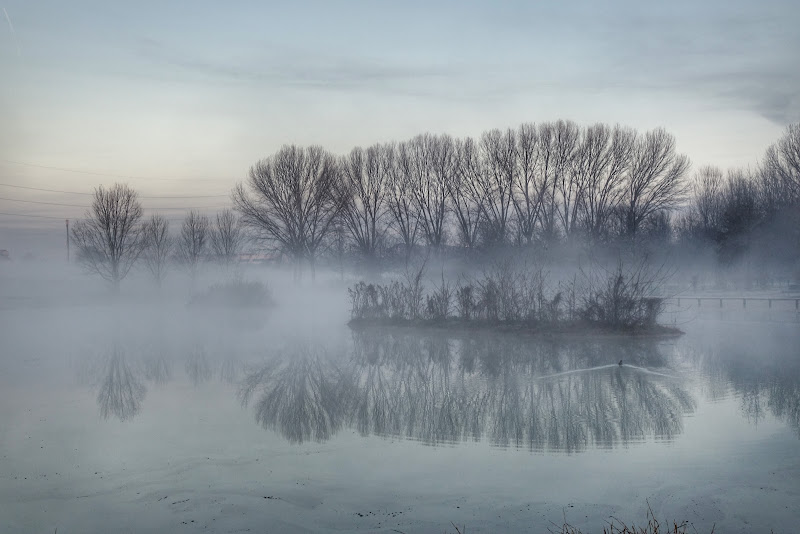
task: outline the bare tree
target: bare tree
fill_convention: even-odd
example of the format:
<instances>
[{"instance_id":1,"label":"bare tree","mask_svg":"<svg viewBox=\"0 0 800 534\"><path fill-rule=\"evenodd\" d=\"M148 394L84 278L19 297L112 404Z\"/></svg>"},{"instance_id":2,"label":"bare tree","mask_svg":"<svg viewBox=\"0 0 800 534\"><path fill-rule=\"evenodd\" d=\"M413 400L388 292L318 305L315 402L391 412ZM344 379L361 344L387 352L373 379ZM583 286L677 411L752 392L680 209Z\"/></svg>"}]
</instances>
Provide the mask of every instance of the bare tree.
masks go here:
<instances>
[{"instance_id":1,"label":"bare tree","mask_svg":"<svg viewBox=\"0 0 800 534\"><path fill-rule=\"evenodd\" d=\"M425 133L399 145L398 160L399 171L407 178L418 221L428 246L438 250L444 242L447 207L447 188L445 183L439 179L433 168L434 153L438 148L439 141L436 137Z\"/></svg>"},{"instance_id":2,"label":"bare tree","mask_svg":"<svg viewBox=\"0 0 800 534\"><path fill-rule=\"evenodd\" d=\"M537 172L540 154L539 145L539 138L536 125L531 123L525 123L518 128L516 137L517 143L516 151L517 155L518 169L512 187L512 201L516 218L518 240L527 244L531 244L534 238L540 214L543 193L540 188L537 178Z\"/></svg>"},{"instance_id":3,"label":"bare tree","mask_svg":"<svg viewBox=\"0 0 800 534\"><path fill-rule=\"evenodd\" d=\"M622 207L626 234L633 238L645 219L657 212L674 208L682 201L688 190L688 185L683 179L690 166L688 158L684 155L676 153L674 137L661 128L646 133L636 141L633 152L631 167L628 173L625 194Z\"/></svg>"},{"instance_id":4,"label":"bare tree","mask_svg":"<svg viewBox=\"0 0 800 534\"><path fill-rule=\"evenodd\" d=\"M204 257L206 252L210 225L208 217L192 210L186 216L182 224L181 233L178 240L177 246L178 258L186 267L189 271L193 279L196 275L200 264Z\"/></svg>"},{"instance_id":5,"label":"bare tree","mask_svg":"<svg viewBox=\"0 0 800 534\"><path fill-rule=\"evenodd\" d=\"M483 209L483 197L473 195L474 189L470 185L481 172L481 165L478 147L472 138L467 138L455 142L455 158L453 171L451 177L446 181L450 210L455 217L457 230L460 243L469 249L474 248L477 243L478 233L482 219Z\"/></svg>"},{"instance_id":6,"label":"bare tree","mask_svg":"<svg viewBox=\"0 0 800 534\"><path fill-rule=\"evenodd\" d=\"M388 165L392 160L385 153L392 150L390 146L375 145L365 150L356 147L341 161L342 177L341 183L342 207L342 219L357 249L366 260L374 260L385 231L383 221L385 214L385 203L388 192L391 170Z\"/></svg>"},{"instance_id":7,"label":"bare tree","mask_svg":"<svg viewBox=\"0 0 800 534\"><path fill-rule=\"evenodd\" d=\"M115 292L119 290L119 285L139 257L143 248L142 230L139 224L143 211L136 192L125 184L116 184L108 190L101 186L95 189L92 205L86 213L85 218L73 226L71 236L78 249L78 261L91 273L97 274L110 283Z\"/></svg>"},{"instance_id":8,"label":"bare tree","mask_svg":"<svg viewBox=\"0 0 800 534\"><path fill-rule=\"evenodd\" d=\"M558 222L560 217L559 194L559 188L561 181L569 175L569 167L573 159L574 143L571 123L559 121L555 123L543 123L538 126L538 144L540 155L538 159L538 166L536 174L535 187L539 203L538 217L541 235L546 240L554 240L558 235Z\"/></svg>"},{"instance_id":9,"label":"bare tree","mask_svg":"<svg viewBox=\"0 0 800 534\"><path fill-rule=\"evenodd\" d=\"M315 273L315 264L318 252L341 209L338 181L339 171L334 157L320 146L302 147L288 145L281 148L276 154L258 162L250 169L248 183L250 193L246 191L243 184L237 185L232 194L236 209L241 213L244 225L252 229L255 237L288 254L295 262L295 280L299 279L302 260L307 260L311 267L313 280Z\"/></svg>"},{"instance_id":10,"label":"bare tree","mask_svg":"<svg viewBox=\"0 0 800 534\"><path fill-rule=\"evenodd\" d=\"M557 149L557 171L554 185L558 195L557 214L565 237L571 237L578 223L578 213L583 201L583 197L586 187L586 167L591 166L591 161L593 157L591 144L582 143L581 132L577 125L570 121L558 121L556 125L554 142Z\"/></svg>"},{"instance_id":11,"label":"bare tree","mask_svg":"<svg viewBox=\"0 0 800 534\"><path fill-rule=\"evenodd\" d=\"M386 160L384 164L389 171L388 193L386 201L391 217L392 224L400 238L405 250L405 263L408 264L413 248L417 241L419 226L419 221L411 195L411 179L403 170L399 164L398 149L393 145L383 153Z\"/></svg>"},{"instance_id":12,"label":"bare tree","mask_svg":"<svg viewBox=\"0 0 800 534\"><path fill-rule=\"evenodd\" d=\"M173 241L169 234L169 224L167 219L163 216L158 214L154 214L143 224L142 231L145 248L143 252L142 257L146 267L151 274L158 287L160 287L167 272L169 259L173 248Z\"/></svg>"},{"instance_id":13,"label":"bare tree","mask_svg":"<svg viewBox=\"0 0 800 534\"><path fill-rule=\"evenodd\" d=\"M512 212L512 189L516 178L517 170L516 134L514 130L509 129L504 132L498 129L494 129L484 133L481 139L482 172L478 173L468 184L472 187L476 198L481 198L484 217L484 241L488 244L499 244L505 242L507 237L510 216Z\"/></svg>"},{"instance_id":14,"label":"bare tree","mask_svg":"<svg viewBox=\"0 0 800 534\"><path fill-rule=\"evenodd\" d=\"M752 232L762 219L760 191L756 182L751 174L743 171L733 171L728 173L728 177L724 185L720 190L718 213L718 229L715 236L718 242L718 252L721 260L728 263L738 258L749 249L752 238Z\"/></svg>"},{"instance_id":15,"label":"bare tree","mask_svg":"<svg viewBox=\"0 0 800 534\"><path fill-rule=\"evenodd\" d=\"M723 173L718 167L707 166L700 169L696 175L693 187L693 200L691 209L697 217L700 231L704 239L713 239L720 228L720 218L722 205L721 198L723 183L722 179Z\"/></svg>"},{"instance_id":16,"label":"bare tree","mask_svg":"<svg viewBox=\"0 0 800 534\"><path fill-rule=\"evenodd\" d=\"M211 247L217 259L227 266L234 262L241 251L244 243L244 233L240 219L236 215L231 209L225 209L216 215L215 222L210 231L210 241Z\"/></svg>"},{"instance_id":17,"label":"bare tree","mask_svg":"<svg viewBox=\"0 0 800 534\"><path fill-rule=\"evenodd\" d=\"M632 129L616 126L612 130L601 123L588 128L585 133L581 149L581 167L586 176L581 209L582 226L592 239L599 240L608 234L608 225L623 196L625 179L631 160L634 145L635 133Z\"/></svg>"},{"instance_id":18,"label":"bare tree","mask_svg":"<svg viewBox=\"0 0 800 534\"><path fill-rule=\"evenodd\" d=\"M768 148L763 164L763 181L769 197L770 204L776 207L784 206L793 203L800 202L800 122L787 127L786 131L779 141Z\"/></svg>"}]
</instances>

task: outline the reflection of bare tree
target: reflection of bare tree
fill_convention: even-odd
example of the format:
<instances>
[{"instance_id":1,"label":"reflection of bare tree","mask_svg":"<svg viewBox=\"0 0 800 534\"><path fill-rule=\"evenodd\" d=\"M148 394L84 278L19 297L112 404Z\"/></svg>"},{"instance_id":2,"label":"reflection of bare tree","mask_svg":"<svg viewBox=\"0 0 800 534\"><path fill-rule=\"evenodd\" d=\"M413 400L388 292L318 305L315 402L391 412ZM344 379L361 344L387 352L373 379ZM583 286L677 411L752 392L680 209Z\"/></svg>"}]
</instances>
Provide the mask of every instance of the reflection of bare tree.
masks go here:
<instances>
[{"instance_id":1,"label":"reflection of bare tree","mask_svg":"<svg viewBox=\"0 0 800 534\"><path fill-rule=\"evenodd\" d=\"M682 431L682 416L694 409L694 401L673 376L648 371L644 366L658 365L664 360L657 343L625 340L559 343L534 341L506 336L449 338L380 332L354 333L353 351L348 359L335 360L304 348L299 355L288 355L286 362L274 361L246 375L240 391L244 405L259 390L255 419L265 427L278 430L292 442L329 439L343 424L357 429L360 433L406 437L432 443L487 439L495 445L580 452L588 447L611 447L648 438L672 439ZM614 363L621 357L633 365L619 366Z\"/></svg>"},{"instance_id":2,"label":"reflection of bare tree","mask_svg":"<svg viewBox=\"0 0 800 534\"><path fill-rule=\"evenodd\" d=\"M139 412L147 389L131 370L126 361L124 354L119 350L115 349L106 364L97 398L97 402L100 408L101 417L106 418L113 415L124 421L133 417Z\"/></svg>"},{"instance_id":3,"label":"reflection of bare tree","mask_svg":"<svg viewBox=\"0 0 800 534\"><path fill-rule=\"evenodd\" d=\"M203 382L210 380L212 376L212 371L205 348L201 346L195 346L189 353L185 363L185 371L195 386Z\"/></svg>"},{"instance_id":4,"label":"reflection of bare tree","mask_svg":"<svg viewBox=\"0 0 800 534\"><path fill-rule=\"evenodd\" d=\"M256 421L266 428L279 430L290 442L299 443L310 440L320 441L329 439L341 427L344 386L347 382L343 380L335 365L322 354L312 352L307 347L301 349L298 354L291 354L285 361L275 360L248 374L243 381L239 393L242 404L246 406L258 391L258 397L255 405Z\"/></svg>"},{"instance_id":5,"label":"reflection of bare tree","mask_svg":"<svg viewBox=\"0 0 800 534\"><path fill-rule=\"evenodd\" d=\"M721 344L715 347L706 347L701 351L696 351L689 354L710 382L710 394L723 397L731 387L738 397L742 412L752 423L757 423L769 414L787 423L800 437L800 361L796 358L797 337L795 332L785 339L779 333L765 346L762 341L757 347L750 344L750 339L744 340L735 335L726 336Z\"/></svg>"},{"instance_id":6,"label":"reflection of bare tree","mask_svg":"<svg viewBox=\"0 0 800 534\"><path fill-rule=\"evenodd\" d=\"M166 355L162 351L158 351L142 359L142 363L144 378L147 380L159 385L165 384L171 380L172 376L172 367Z\"/></svg>"},{"instance_id":7,"label":"reflection of bare tree","mask_svg":"<svg viewBox=\"0 0 800 534\"><path fill-rule=\"evenodd\" d=\"M220 380L231 384L236 382L239 378L241 370L241 364L235 356L228 356L221 363L219 375Z\"/></svg>"}]
</instances>

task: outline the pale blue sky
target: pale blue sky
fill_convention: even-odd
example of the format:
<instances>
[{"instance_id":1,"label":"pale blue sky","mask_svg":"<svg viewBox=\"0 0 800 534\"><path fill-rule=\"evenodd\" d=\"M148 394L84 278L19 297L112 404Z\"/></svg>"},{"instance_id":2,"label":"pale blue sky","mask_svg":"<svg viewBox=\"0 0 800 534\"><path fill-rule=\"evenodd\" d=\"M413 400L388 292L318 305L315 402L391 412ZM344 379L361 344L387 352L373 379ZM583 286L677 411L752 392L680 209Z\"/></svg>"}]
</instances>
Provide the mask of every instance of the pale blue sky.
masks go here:
<instances>
[{"instance_id":1,"label":"pale blue sky","mask_svg":"<svg viewBox=\"0 0 800 534\"><path fill-rule=\"evenodd\" d=\"M800 6L790 0L690 2L383 2L151 2L0 0L9 18L0 25L0 183L87 192L100 182L111 183L120 175L145 195L226 195L252 163L286 143L321 144L337 153L378 141L401 140L425 131L477 136L485 129L563 118L586 124L599 121L629 125L642 130L663 126L676 135L679 150L689 155L695 167L711 163L725 167L754 164L789 122L800 121ZM79 217L83 209L0 201L0 212ZM89 198L0 187L0 197L80 204ZM153 199L147 206L209 206L227 202L222 198L173 201ZM0 230L47 221L0 216ZM10 161L101 173L108 177L21 165Z\"/></svg>"}]
</instances>

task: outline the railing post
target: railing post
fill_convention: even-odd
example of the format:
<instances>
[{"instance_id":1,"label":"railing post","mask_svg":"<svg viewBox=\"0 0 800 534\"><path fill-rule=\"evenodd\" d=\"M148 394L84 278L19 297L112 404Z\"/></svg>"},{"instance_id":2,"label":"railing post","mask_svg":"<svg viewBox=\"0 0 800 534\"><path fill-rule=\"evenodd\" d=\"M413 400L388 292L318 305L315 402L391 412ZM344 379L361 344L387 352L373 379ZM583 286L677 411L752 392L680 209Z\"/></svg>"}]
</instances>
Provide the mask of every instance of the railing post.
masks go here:
<instances>
[{"instance_id":1,"label":"railing post","mask_svg":"<svg viewBox=\"0 0 800 534\"><path fill-rule=\"evenodd\" d=\"M744 297L742 300L743 304L743 308L746 308L746 300Z\"/></svg>"},{"instance_id":2,"label":"railing post","mask_svg":"<svg viewBox=\"0 0 800 534\"><path fill-rule=\"evenodd\" d=\"M721 297L719 300L719 307L722 308L723 306L723 301Z\"/></svg>"},{"instance_id":3,"label":"railing post","mask_svg":"<svg viewBox=\"0 0 800 534\"><path fill-rule=\"evenodd\" d=\"M698 307L701 307L701 299L699 298L697 298L697 301Z\"/></svg>"}]
</instances>

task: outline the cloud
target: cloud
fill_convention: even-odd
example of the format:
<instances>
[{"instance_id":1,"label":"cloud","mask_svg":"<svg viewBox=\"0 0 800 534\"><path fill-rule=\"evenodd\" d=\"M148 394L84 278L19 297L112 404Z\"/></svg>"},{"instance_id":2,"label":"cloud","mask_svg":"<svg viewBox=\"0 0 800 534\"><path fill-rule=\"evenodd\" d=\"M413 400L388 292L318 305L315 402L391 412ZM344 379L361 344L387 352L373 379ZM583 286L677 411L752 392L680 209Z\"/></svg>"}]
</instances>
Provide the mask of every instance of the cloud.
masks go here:
<instances>
[{"instance_id":1,"label":"cloud","mask_svg":"<svg viewBox=\"0 0 800 534\"><path fill-rule=\"evenodd\" d=\"M188 53L153 40L146 40L141 42L140 53L144 58L172 69L177 68L180 76L198 77L214 82L238 82L269 85L281 87L329 90L365 90L398 93L435 94L429 89L453 77L461 76L461 70L449 65L409 65L375 58L339 56L321 53L315 53L284 47L276 47L258 57L251 57L245 60L225 59L212 59Z\"/></svg>"}]
</instances>

